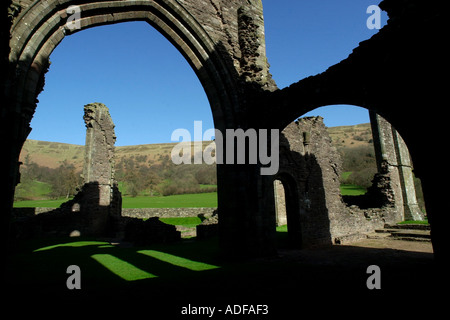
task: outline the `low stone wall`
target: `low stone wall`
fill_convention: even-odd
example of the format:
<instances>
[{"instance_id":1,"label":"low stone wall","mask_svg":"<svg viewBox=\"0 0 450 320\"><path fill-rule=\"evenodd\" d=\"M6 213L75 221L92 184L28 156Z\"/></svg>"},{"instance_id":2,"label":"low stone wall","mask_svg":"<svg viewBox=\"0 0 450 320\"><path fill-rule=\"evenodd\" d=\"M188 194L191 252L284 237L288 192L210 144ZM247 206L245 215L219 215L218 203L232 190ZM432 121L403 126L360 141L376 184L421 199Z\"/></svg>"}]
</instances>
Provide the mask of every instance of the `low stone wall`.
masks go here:
<instances>
[{"instance_id":1,"label":"low stone wall","mask_svg":"<svg viewBox=\"0 0 450 320\"><path fill-rule=\"evenodd\" d=\"M367 238L367 235L373 233L377 229L382 229L386 223L386 217L392 216L394 208L387 207L381 208L372 208L362 209L355 205L345 207L339 215L335 215L330 224L331 229L332 243L335 244L346 244Z\"/></svg>"},{"instance_id":2,"label":"low stone wall","mask_svg":"<svg viewBox=\"0 0 450 320\"><path fill-rule=\"evenodd\" d=\"M214 208L145 208L141 209L122 209L122 216L117 216L111 215L105 235L109 237L114 237L125 238L140 245L154 243L163 243L175 241L180 238L182 230L178 227L166 224L157 219L162 218L202 217L202 220L210 218L216 209ZM79 235L87 235L83 222L83 213L76 211L64 210L60 208L13 208L14 215L12 227L14 239L20 238L24 239L51 236L73 236L75 233ZM195 227L191 232L190 236L195 236ZM183 231L183 237L189 235Z\"/></svg>"},{"instance_id":3,"label":"low stone wall","mask_svg":"<svg viewBox=\"0 0 450 320\"><path fill-rule=\"evenodd\" d=\"M212 216L213 212L218 208L122 208L122 216L135 218L148 219L153 217L166 218L192 217L196 217L199 215L203 215L207 218ZM56 209L54 208L13 208L14 216L19 217L29 217L40 214L53 211Z\"/></svg>"},{"instance_id":4,"label":"low stone wall","mask_svg":"<svg viewBox=\"0 0 450 320\"><path fill-rule=\"evenodd\" d=\"M165 218L193 217L198 217L196 216L203 215L207 218L212 216L213 212L218 208L150 208L134 209L126 208L122 210L122 217L132 217L137 218L146 219L154 217Z\"/></svg>"},{"instance_id":5,"label":"low stone wall","mask_svg":"<svg viewBox=\"0 0 450 320\"><path fill-rule=\"evenodd\" d=\"M13 216L16 217L31 217L36 215L53 211L57 209L58 208L37 208L29 207L25 207L23 208L13 208Z\"/></svg>"}]
</instances>

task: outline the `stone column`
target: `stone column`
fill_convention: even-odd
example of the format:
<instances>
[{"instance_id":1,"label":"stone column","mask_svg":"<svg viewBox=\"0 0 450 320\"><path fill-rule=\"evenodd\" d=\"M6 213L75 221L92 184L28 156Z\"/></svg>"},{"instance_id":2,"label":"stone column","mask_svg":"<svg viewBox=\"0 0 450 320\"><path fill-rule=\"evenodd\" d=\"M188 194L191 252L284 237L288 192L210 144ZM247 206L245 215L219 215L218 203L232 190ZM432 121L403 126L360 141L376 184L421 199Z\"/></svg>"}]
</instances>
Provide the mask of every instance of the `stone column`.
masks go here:
<instances>
[{"instance_id":1,"label":"stone column","mask_svg":"<svg viewBox=\"0 0 450 320\"><path fill-rule=\"evenodd\" d=\"M423 220L423 215L419 208L417 201L409 152L405 143L396 130L383 118L379 115L371 111L370 114L374 143L375 151L379 173L388 176L390 181L390 186L393 192L394 197L393 201L397 212L394 218L397 222L405 220Z\"/></svg>"},{"instance_id":2,"label":"stone column","mask_svg":"<svg viewBox=\"0 0 450 320\"><path fill-rule=\"evenodd\" d=\"M277 226L280 226L287 225L286 205L285 190L284 186L280 180L275 180L274 182L274 186L276 209Z\"/></svg>"},{"instance_id":3,"label":"stone column","mask_svg":"<svg viewBox=\"0 0 450 320\"><path fill-rule=\"evenodd\" d=\"M413 169L408 148L407 148L406 144L398 132L392 127L394 140L396 150L398 167L401 183L403 194L403 198L404 214L405 220L413 220L420 221L424 220L424 216L422 212L419 207L416 196L416 192L414 182Z\"/></svg>"},{"instance_id":4,"label":"stone column","mask_svg":"<svg viewBox=\"0 0 450 320\"><path fill-rule=\"evenodd\" d=\"M114 130L114 125L108 109L104 104L98 103L89 104L84 107L84 120L87 128L86 132L85 161L83 171L84 184L83 189L83 198L81 211L84 213L86 226L89 234L104 234L106 231L110 214L111 208L114 207L119 210L116 205L116 198L121 196L117 191L117 186L114 177L114 169L115 163L114 159L115 143L116 138Z\"/></svg>"},{"instance_id":5,"label":"stone column","mask_svg":"<svg viewBox=\"0 0 450 320\"><path fill-rule=\"evenodd\" d=\"M89 104L84 107L84 119L86 126L85 161L83 171L84 183L95 183L99 185L99 205L104 206L108 206L111 201L111 189L114 179L114 146L116 138L114 130L114 125L108 109L104 104L98 103Z\"/></svg>"}]
</instances>

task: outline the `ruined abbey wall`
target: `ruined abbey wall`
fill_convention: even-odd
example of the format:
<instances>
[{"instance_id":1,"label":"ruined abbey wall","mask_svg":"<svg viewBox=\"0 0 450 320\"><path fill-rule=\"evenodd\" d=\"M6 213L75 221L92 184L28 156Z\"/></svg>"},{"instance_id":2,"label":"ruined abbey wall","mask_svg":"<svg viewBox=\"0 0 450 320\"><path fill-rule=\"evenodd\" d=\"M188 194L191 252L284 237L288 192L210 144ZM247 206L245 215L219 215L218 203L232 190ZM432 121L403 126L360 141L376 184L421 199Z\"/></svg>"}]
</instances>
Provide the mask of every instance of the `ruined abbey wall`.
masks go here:
<instances>
[{"instance_id":1,"label":"ruined abbey wall","mask_svg":"<svg viewBox=\"0 0 450 320\"><path fill-rule=\"evenodd\" d=\"M270 75L265 49L263 9L261 0L148 0L126 1L82 0L19 0L1 2L0 46L2 73L1 90L0 135L5 138L4 155L0 160L0 179L6 191L1 194L2 233L6 247L10 225L15 187L19 181L19 156L22 146L30 131L30 122L36 108L38 95L43 89L50 54L65 37L89 27L128 21L146 21L158 30L181 52L197 74L209 99L216 129L223 130L230 128L277 128L282 130L300 116L318 107L339 104L349 104L364 107L386 119L398 132L408 146L414 165L414 174L421 178L436 258L441 257L447 246L446 227L448 218L439 207L448 196L436 179L448 180L448 172L439 165L439 152L443 148L439 138L447 135L446 119L441 112L446 90L442 75L437 74L446 60L446 40L447 21L444 17L445 12L436 1L408 0L402 1L384 0L378 5L389 14L388 24L368 40L360 43L347 58L314 76L303 79L279 91ZM275 254L275 207L272 177L264 177L259 174L262 163L243 166L218 165L218 188L220 249L224 255L241 257ZM320 157L308 156L299 149L300 164L310 162L310 177L316 176L315 182L300 184L300 189L309 195L300 199L315 201L313 193L324 195L323 212L327 209L331 216L319 216L317 222L321 227L329 224L329 235L325 232L318 234L315 240L326 242L349 233L341 226L339 230L333 223L344 216L332 217L336 203L332 191L324 191L322 179L333 184L334 168L329 164L322 163ZM80 29L71 29L66 24L68 17L67 8L74 3L81 8ZM393 167L398 169L399 178L404 187L410 166L406 163L404 152L395 153L402 160ZM386 199L404 196L404 189L400 192L392 190L382 193ZM294 182L285 175L287 193L292 194ZM385 186L391 179L384 175L378 177L376 184ZM348 218L356 223L374 218L369 214L364 219ZM424 120L424 114L433 115L433 121ZM308 182L303 172L298 178ZM304 206L287 201L288 206ZM393 134L394 144L400 140Z\"/></svg>"},{"instance_id":2,"label":"ruined abbey wall","mask_svg":"<svg viewBox=\"0 0 450 320\"><path fill-rule=\"evenodd\" d=\"M282 182L284 193L284 198L277 196L277 200L286 202L278 210L286 213L288 228L288 232L297 232L301 234L295 240L302 247L315 246L334 243L346 243L363 238L376 229L383 228L385 223L394 223L399 221L395 198L388 202L382 202L383 194L392 192L395 187L391 179L387 179L385 184L380 184L378 174L374 179L374 184L371 188L372 206L349 205L344 201L340 191L340 180L342 161L339 154L333 145L321 117L300 118L286 127L282 132L280 143L280 170L275 179ZM281 189L274 189L277 194L281 193ZM293 188L295 192L288 192L288 188ZM293 206L290 202L298 202Z\"/></svg>"}]
</instances>

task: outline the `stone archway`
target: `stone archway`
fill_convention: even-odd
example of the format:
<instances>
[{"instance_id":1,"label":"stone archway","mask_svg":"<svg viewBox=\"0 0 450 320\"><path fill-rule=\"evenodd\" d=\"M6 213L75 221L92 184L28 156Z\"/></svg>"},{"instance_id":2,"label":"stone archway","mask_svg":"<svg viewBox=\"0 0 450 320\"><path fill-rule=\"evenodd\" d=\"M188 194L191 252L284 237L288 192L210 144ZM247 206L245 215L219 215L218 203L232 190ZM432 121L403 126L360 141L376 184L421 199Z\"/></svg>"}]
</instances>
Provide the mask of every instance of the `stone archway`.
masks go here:
<instances>
[{"instance_id":1,"label":"stone archway","mask_svg":"<svg viewBox=\"0 0 450 320\"><path fill-rule=\"evenodd\" d=\"M29 124L35 108L37 95L43 86L48 57L55 46L69 33L65 26L69 4L81 6L81 29L98 25L133 20L146 20L165 35L183 54L197 73L210 100L215 126L220 130L227 128L284 128L295 118L317 107L334 104L353 104L371 109L391 123L403 137L411 152L417 175L422 181L432 232L432 239L436 257L443 257L447 248L446 227L447 218L439 207L447 196L446 189L436 182L436 177L443 181L448 174L438 154L443 148L440 137L448 135L445 117L440 116L446 92L440 71L446 58L444 35L446 23L442 8L413 0L403 1L383 0L379 7L389 13L389 23L369 40L363 42L344 60L320 74L302 80L282 90L278 90L270 75L265 49L262 1L237 0L233 1L161 0L112 1L102 0L21 0L19 7L9 8L10 2L2 3L3 13L0 37L2 48L2 63L8 70L2 81L3 103L0 114L0 133L6 140L0 167L0 178L5 188L1 203L3 234L6 240L15 186L18 181L18 159L21 148L30 130ZM274 254L273 188L272 179L259 176L259 165L236 166L218 165L220 221L221 246L224 253L238 256ZM424 114L432 115L424 120Z\"/></svg>"},{"instance_id":2,"label":"stone archway","mask_svg":"<svg viewBox=\"0 0 450 320\"><path fill-rule=\"evenodd\" d=\"M115 1L95 0L24 0L8 14L11 21L8 64L8 75L4 82L6 106L2 111L2 132L10 137L5 147L7 156L3 160L2 180L8 191L2 206L7 214L3 215L5 232L9 224L15 185L20 181L18 160L21 149L31 129L30 122L36 108L38 96L45 84L45 74L49 66L48 59L53 50L64 38L72 33L92 27L129 21L145 21L154 27L180 51L194 70L203 86L209 100L216 129L223 131L228 128L251 127L252 115L246 111L250 106L249 93L256 91L273 90L277 87L271 78L265 53L264 24L261 1L215 1L199 3L195 0L143 0L137 1L119 0ZM218 169L218 200L222 218L220 233L224 243L223 250L232 255L236 254L236 247L241 247L240 237L250 238L252 243L241 250L246 254L256 247L255 255L273 252L265 246L273 241L264 230L265 224L253 222L266 218L258 212L270 207L261 204L261 199L254 197L255 188L262 183L257 171L219 164ZM235 209L239 202L237 196L246 198L249 228L235 228L241 218ZM75 22L80 25L73 29L66 23L74 21L71 15L79 11L79 18L75 17ZM230 187L239 184L242 190ZM68 10L71 5L75 5L77 9Z\"/></svg>"},{"instance_id":3,"label":"stone archway","mask_svg":"<svg viewBox=\"0 0 450 320\"><path fill-rule=\"evenodd\" d=\"M445 117L424 118L424 115L442 115L442 104L446 101L444 84L437 75L445 58L442 39L445 21L439 7L425 5L413 0L401 3L390 0L380 2L380 8L388 13L389 19L387 25L371 38L363 42L345 59L321 73L304 79L265 97L268 106L278 105L276 112L270 112L266 117L279 128L283 128L297 117L320 106L336 104L349 104L364 107L382 116L399 132L409 149L414 165L414 174L421 179L425 201L427 205L427 215L430 223L434 253L437 260L441 260L446 248L445 227L448 220L440 208L446 196L445 188L439 188L439 181L447 181L448 172L440 166L437 155L442 148L437 137L445 135L446 129ZM412 32L411 21L416 21L415 26L421 26Z\"/></svg>"},{"instance_id":4,"label":"stone archway","mask_svg":"<svg viewBox=\"0 0 450 320\"><path fill-rule=\"evenodd\" d=\"M7 87L9 94L9 99L16 109L21 111L26 121L31 118L36 107L36 98L43 88L45 74L49 66L49 56L58 44L68 35L89 28L101 25L140 20L146 21L164 35L183 55L195 71L201 82L210 101L214 119L219 128L222 124L225 110L231 107L233 99L232 89L233 79L226 63L217 53L217 45L205 31L203 27L177 2L169 1L86 1L75 6L79 15L77 22L77 27L73 28L69 23L73 20L69 6L75 1L67 1L63 4L56 0L44 2L36 1L27 8L16 20L12 27L11 36L10 68L9 72L11 80Z\"/></svg>"}]
</instances>

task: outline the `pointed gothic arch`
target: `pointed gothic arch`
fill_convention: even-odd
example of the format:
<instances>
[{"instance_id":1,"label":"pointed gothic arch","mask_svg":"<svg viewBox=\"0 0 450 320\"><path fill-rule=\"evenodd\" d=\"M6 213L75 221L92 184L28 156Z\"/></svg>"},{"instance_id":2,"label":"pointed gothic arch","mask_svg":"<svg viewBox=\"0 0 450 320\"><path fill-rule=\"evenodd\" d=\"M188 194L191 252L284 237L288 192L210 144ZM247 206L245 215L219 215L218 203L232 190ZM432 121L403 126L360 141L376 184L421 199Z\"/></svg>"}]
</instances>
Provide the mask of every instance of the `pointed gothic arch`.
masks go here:
<instances>
[{"instance_id":1,"label":"pointed gothic arch","mask_svg":"<svg viewBox=\"0 0 450 320\"><path fill-rule=\"evenodd\" d=\"M129 21L145 21L155 28L177 48L186 59L199 78L209 99L216 127L222 127L224 123L224 114L230 115L229 110L234 103L232 73L228 68L227 64L217 52L217 45L203 28L189 12L176 1L101 1L97 0L85 1L77 6L81 18L77 21L79 28L72 30L67 23L70 17L68 9L70 2L61 3L61 1L53 0L45 3L37 0L17 18L11 30L9 83L7 85L8 99L18 113L20 112L25 121L29 123L36 108L37 97L43 88L45 74L48 68L49 56L62 40L70 34L92 27Z\"/></svg>"}]
</instances>

